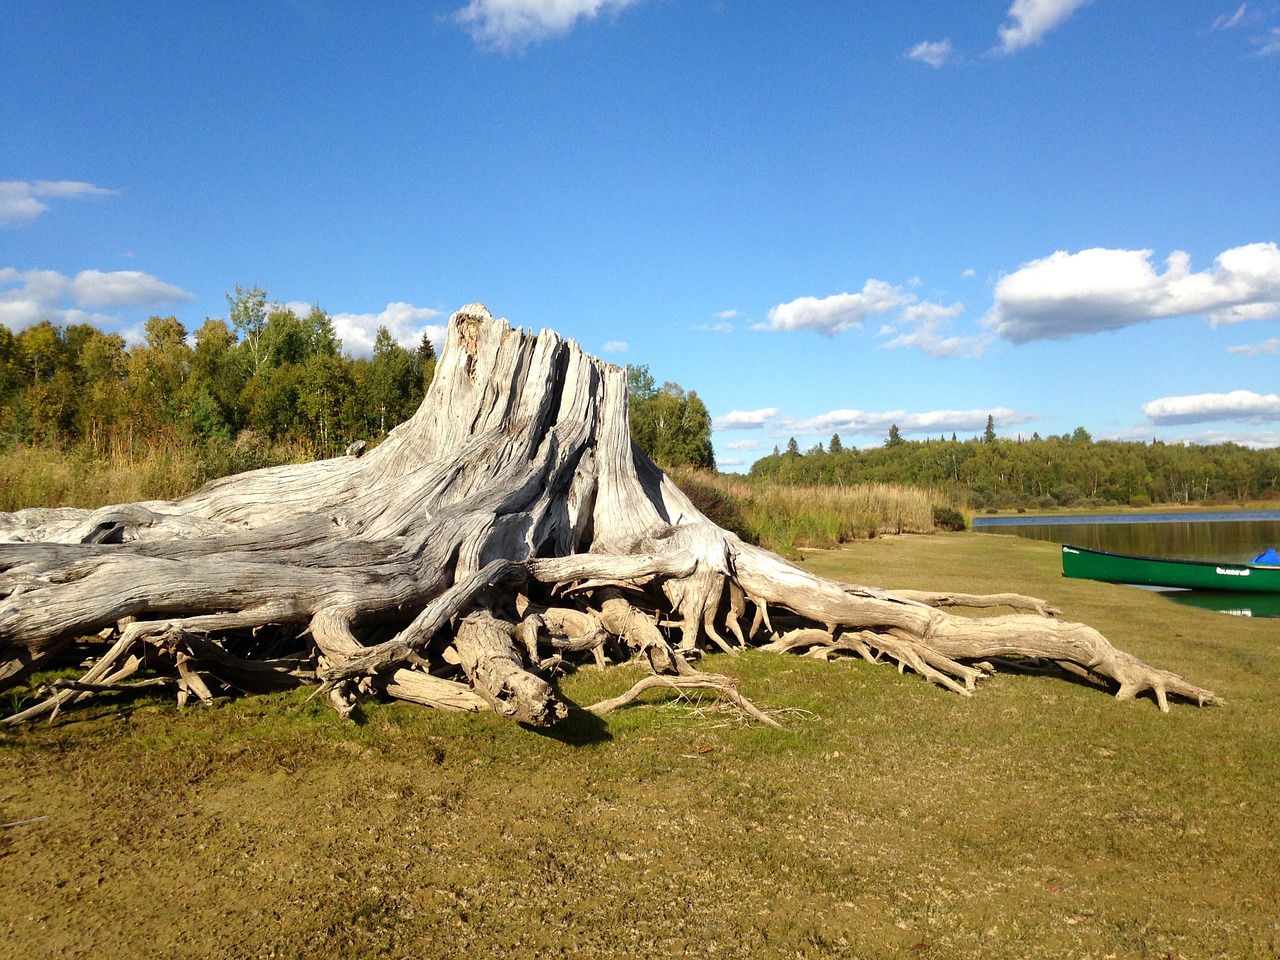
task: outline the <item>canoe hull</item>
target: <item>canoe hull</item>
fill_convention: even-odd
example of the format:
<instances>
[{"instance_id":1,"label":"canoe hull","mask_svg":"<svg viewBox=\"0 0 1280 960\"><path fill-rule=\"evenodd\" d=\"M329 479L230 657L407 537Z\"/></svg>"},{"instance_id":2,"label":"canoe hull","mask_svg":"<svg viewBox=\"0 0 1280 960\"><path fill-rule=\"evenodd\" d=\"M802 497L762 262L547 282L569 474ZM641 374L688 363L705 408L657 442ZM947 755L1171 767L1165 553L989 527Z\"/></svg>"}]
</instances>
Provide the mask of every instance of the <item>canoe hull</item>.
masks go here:
<instances>
[{"instance_id":1,"label":"canoe hull","mask_svg":"<svg viewBox=\"0 0 1280 960\"><path fill-rule=\"evenodd\" d=\"M1062 549L1063 572L1066 577L1118 583L1202 590L1259 593L1280 593L1280 566L1138 557L1064 545Z\"/></svg>"}]
</instances>

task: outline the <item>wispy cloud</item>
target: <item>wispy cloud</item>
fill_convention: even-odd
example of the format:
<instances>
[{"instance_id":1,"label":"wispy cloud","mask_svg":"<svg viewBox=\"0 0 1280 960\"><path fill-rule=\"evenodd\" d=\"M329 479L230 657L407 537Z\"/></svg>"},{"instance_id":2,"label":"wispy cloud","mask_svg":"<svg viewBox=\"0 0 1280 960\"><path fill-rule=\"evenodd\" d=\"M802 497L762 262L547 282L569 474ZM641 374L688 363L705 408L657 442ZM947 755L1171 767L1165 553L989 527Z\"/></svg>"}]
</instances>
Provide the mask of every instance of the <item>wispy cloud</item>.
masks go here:
<instances>
[{"instance_id":1,"label":"wispy cloud","mask_svg":"<svg viewBox=\"0 0 1280 960\"><path fill-rule=\"evenodd\" d=\"M1066 21L1078 9L1090 0L1014 0L1008 11L1008 22L997 29L1001 44L992 52L1010 54L1039 43L1046 34Z\"/></svg>"},{"instance_id":2,"label":"wispy cloud","mask_svg":"<svg viewBox=\"0 0 1280 960\"><path fill-rule=\"evenodd\" d=\"M1251 55L1260 57L1274 55L1280 53L1280 27L1272 27L1269 32L1261 36L1251 38L1250 42L1258 47Z\"/></svg>"},{"instance_id":3,"label":"wispy cloud","mask_svg":"<svg viewBox=\"0 0 1280 960\"><path fill-rule=\"evenodd\" d=\"M852 435L877 435L887 433L890 426L896 425L903 434L930 435L940 433L974 433L985 429L988 417L992 418L999 429L1041 419L1037 414L997 407L962 411L942 410L914 413L903 410L868 412L852 409L838 409L810 418L797 420L779 417L778 425L802 436L824 436L834 432Z\"/></svg>"},{"instance_id":4,"label":"wispy cloud","mask_svg":"<svg viewBox=\"0 0 1280 960\"><path fill-rule=\"evenodd\" d=\"M1151 261L1153 250L1088 249L1074 254L1061 251L1026 264L997 282L994 293L995 303L982 322L994 332L1015 344L1047 339L1065 339L1099 331L1116 329L1155 319L1202 314L1215 326L1243 321L1280 317L1280 248L1274 242L1250 244L1225 251L1216 258L1213 270L1193 274L1188 253L1178 251L1166 258L1167 271L1158 274Z\"/></svg>"},{"instance_id":5,"label":"wispy cloud","mask_svg":"<svg viewBox=\"0 0 1280 960\"><path fill-rule=\"evenodd\" d=\"M738 316L739 312L737 309L725 309L714 314L714 318L721 320L733 320Z\"/></svg>"},{"instance_id":6,"label":"wispy cloud","mask_svg":"<svg viewBox=\"0 0 1280 960\"><path fill-rule=\"evenodd\" d=\"M33 220L50 209L44 201L56 199L75 199L117 195L119 191L98 187L89 183L74 181L19 181L0 181L0 226L8 226Z\"/></svg>"},{"instance_id":7,"label":"wispy cloud","mask_svg":"<svg viewBox=\"0 0 1280 960\"><path fill-rule=\"evenodd\" d=\"M1247 4L1242 3L1238 9L1232 14L1223 14L1216 18L1211 28L1216 31L1221 30L1228 30L1237 27L1245 21Z\"/></svg>"},{"instance_id":8,"label":"wispy cloud","mask_svg":"<svg viewBox=\"0 0 1280 960\"><path fill-rule=\"evenodd\" d=\"M595 18L602 13L616 13L638 0L471 0L466 6L455 13L455 19L469 31L477 43L489 48L506 52L519 51L534 43L570 32L579 20Z\"/></svg>"},{"instance_id":9,"label":"wispy cloud","mask_svg":"<svg viewBox=\"0 0 1280 960\"><path fill-rule=\"evenodd\" d=\"M442 311L429 308L418 307L406 302L391 302L379 313L339 313L330 315L336 333L346 351L355 356L371 356L379 326L385 326L395 341L408 349L417 349L425 333L437 351L442 350L448 324L430 322L443 316ZM304 316L311 310L310 304L289 303L288 307Z\"/></svg>"},{"instance_id":10,"label":"wispy cloud","mask_svg":"<svg viewBox=\"0 0 1280 960\"><path fill-rule=\"evenodd\" d=\"M106 308L150 308L161 304L188 301L194 296L182 288L141 272L84 270L72 277L50 270L20 271L14 268L0 268L0 322L12 330L18 330L46 319L58 325L78 323L113 324L116 318L94 311Z\"/></svg>"},{"instance_id":11,"label":"wispy cloud","mask_svg":"<svg viewBox=\"0 0 1280 960\"><path fill-rule=\"evenodd\" d=\"M935 68L939 68L956 60L956 55L950 39L945 39L940 41L923 41L909 50L906 55L910 59L924 63Z\"/></svg>"},{"instance_id":12,"label":"wispy cloud","mask_svg":"<svg viewBox=\"0 0 1280 960\"><path fill-rule=\"evenodd\" d=\"M713 419L713 429L723 431L760 429L778 414L778 410L774 408L764 408L753 411L732 411L728 414Z\"/></svg>"},{"instance_id":13,"label":"wispy cloud","mask_svg":"<svg viewBox=\"0 0 1280 960\"><path fill-rule=\"evenodd\" d=\"M1247 356L1271 356L1280 355L1280 338L1273 338L1257 344L1228 346L1229 353Z\"/></svg>"},{"instance_id":14,"label":"wispy cloud","mask_svg":"<svg viewBox=\"0 0 1280 960\"><path fill-rule=\"evenodd\" d=\"M605 342L602 348L602 352L607 353L623 353L628 351L629 345L626 341L614 340Z\"/></svg>"},{"instance_id":15,"label":"wispy cloud","mask_svg":"<svg viewBox=\"0 0 1280 960\"><path fill-rule=\"evenodd\" d=\"M881 331L882 335L895 335L878 348L883 349L914 347L935 358L978 357L990 341L990 336L956 335L945 332L951 321L963 313L963 304L959 302L947 305L925 301L904 307L895 324L886 325Z\"/></svg>"},{"instance_id":16,"label":"wispy cloud","mask_svg":"<svg viewBox=\"0 0 1280 960\"><path fill-rule=\"evenodd\" d=\"M1142 412L1157 425L1187 424L1226 421L1242 421L1256 423L1280 421L1280 395L1262 395L1247 390L1161 398L1142 405Z\"/></svg>"}]
</instances>

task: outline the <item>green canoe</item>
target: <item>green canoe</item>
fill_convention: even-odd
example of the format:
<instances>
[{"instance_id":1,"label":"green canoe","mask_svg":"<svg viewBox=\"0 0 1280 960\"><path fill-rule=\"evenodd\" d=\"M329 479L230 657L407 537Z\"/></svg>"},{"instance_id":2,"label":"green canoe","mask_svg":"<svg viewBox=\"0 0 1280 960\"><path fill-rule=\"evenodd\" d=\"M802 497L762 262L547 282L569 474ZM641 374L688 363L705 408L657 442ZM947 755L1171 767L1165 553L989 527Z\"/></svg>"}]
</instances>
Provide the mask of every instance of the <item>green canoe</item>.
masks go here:
<instances>
[{"instance_id":1,"label":"green canoe","mask_svg":"<svg viewBox=\"0 0 1280 960\"><path fill-rule=\"evenodd\" d=\"M1189 589L1263 593L1280 593L1280 565L1151 558L1123 555L1064 545L1062 549L1063 574L1067 577L1108 582Z\"/></svg>"}]
</instances>

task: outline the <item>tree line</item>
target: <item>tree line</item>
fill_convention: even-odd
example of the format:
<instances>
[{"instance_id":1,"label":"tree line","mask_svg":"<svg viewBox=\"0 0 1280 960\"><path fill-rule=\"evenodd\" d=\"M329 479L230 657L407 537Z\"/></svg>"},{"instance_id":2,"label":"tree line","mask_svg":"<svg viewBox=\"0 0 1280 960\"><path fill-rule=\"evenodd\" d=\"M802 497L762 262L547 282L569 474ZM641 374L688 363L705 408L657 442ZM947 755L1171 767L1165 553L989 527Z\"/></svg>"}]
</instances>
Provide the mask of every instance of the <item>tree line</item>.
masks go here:
<instances>
[{"instance_id":1,"label":"tree line","mask_svg":"<svg viewBox=\"0 0 1280 960\"><path fill-rule=\"evenodd\" d=\"M784 450L758 460L750 469L751 480L789 485L831 485L879 482L929 487L949 492L954 502L967 504L971 509L1169 503L1254 500L1280 496L1280 449L1253 450L1234 443L1199 445L1133 441L1095 441L1082 426L1069 434L1017 440L997 437L990 422L981 438L907 441L894 426L882 446L864 450L845 448L836 433L829 442L801 452L793 438Z\"/></svg>"},{"instance_id":2,"label":"tree line","mask_svg":"<svg viewBox=\"0 0 1280 960\"><path fill-rule=\"evenodd\" d=\"M228 297L228 317L208 319L192 333L173 315L146 320L142 342L129 345L121 335L81 323L60 327L46 319L15 333L0 324L0 447L22 444L84 450L92 456L143 455L158 445L175 444L202 451L234 445L287 446L293 459L334 456L356 439L377 440L416 411L434 375L436 354L426 335L415 350L400 346L384 326L377 331L371 359L345 354L330 316L317 305L304 316L269 300L264 289L238 287ZM637 443L661 466L715 468L709 413L697 394L669 381L659 387L645 365L628 370L632 434ZM214 472L259 464L215 458L224 465Z\"/></svg>"},{"instance_id":3,"label":"tree line","mask_svg":"<svg viewBox=\"0 0 1280 960\"><path fill-rule=\"evenodd\" d=\"M46 320L15 333L0 325L0 442L88 448L96 456L169 442L195 445L233 441L247 430L263 441L295 445L311 456L334 456L356 438L377 439L415 411L434 373L435 351L425 335L415 351L399 345L384 326L378 330L371 359L344 355L330 315L316 305L305 317L269 300L263 289L238 287L228 298L228 319L210 318L192 333L174 316L154 316L145 322L143 342L129 346L121 335L81 323L60 327Z\"/></svg>"}]
</instances>

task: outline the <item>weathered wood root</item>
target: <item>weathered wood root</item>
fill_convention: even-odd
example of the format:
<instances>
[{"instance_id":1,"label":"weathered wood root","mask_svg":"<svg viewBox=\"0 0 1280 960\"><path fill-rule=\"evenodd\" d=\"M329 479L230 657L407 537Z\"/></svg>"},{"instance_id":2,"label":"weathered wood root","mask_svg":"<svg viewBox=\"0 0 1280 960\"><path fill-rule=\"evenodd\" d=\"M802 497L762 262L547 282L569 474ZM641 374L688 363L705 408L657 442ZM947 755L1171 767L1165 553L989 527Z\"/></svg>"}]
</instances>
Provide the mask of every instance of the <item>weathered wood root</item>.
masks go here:
<instances>
[{"instance_id":1,"label":"weathered wood root","mask_svg":"<svg viewBox=\"0 0 1280 960\"><path fill-rule=\"evenodd\" d=\"M533 726L553 723L567 715L550 676L576 662L640 659L653 673L625 695L590 708L601 713L657 688L713 690L762 722L773 722L739 695L731 678L695 670L687 661L705 649L735 654L750 646L823 658L846 655L891 662L963 696L1004 659L1062 664L1130 699L1149 690L1164 711L1173 697L1203 705L1221 702L1212 692L1125 653L1087 626L1054 619L1058 611L1044 601L1011 593L986 596L877 589L823 580L710 524L630 440L625 371L588 356L552 332L526 335L473 304L454 315L432 387L416 415L362 455L257 471L216 481L180 501L0 514L0 691L56 661L78 639L106 631L108 649L79 678L50 683L43 700L4 719L17 724L114 690L167 686L181 702L210 700L227 690L252 691L312 682L340 715L351 715L361 696L383 695L447 709L488 710ZM953 607L1010 607L1016 613L972 618L948 612Z\"/></svg>"}]
</instances>

